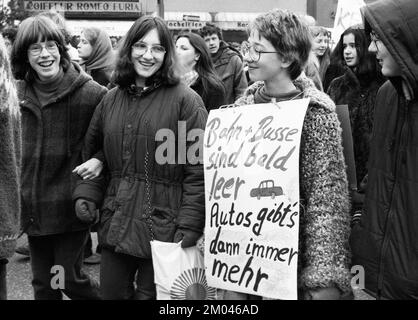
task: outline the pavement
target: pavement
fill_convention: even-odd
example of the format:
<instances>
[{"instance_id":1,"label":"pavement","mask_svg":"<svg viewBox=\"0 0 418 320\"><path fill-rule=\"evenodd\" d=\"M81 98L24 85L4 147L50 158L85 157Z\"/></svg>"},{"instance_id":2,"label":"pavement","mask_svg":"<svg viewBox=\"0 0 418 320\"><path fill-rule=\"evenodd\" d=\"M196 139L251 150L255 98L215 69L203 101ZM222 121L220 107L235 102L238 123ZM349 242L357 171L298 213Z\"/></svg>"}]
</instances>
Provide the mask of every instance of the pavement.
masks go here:
<instances>
[{"instance_id":1,"label":"pavement","mask_svg":"<svg viewBox=\"0 0 418 320\"><path fill-rule=\"evenodd\" d=\"M8 297L9 300L34 300L31 282L32 274L31 276L30 258L16 253L10 260L7 266L7 275ZM100 264L95 265L85 265L83 270L92 278L99 282L99 276ZM355 300L375 300L374 298L359 290L354 290ZM97 244L97 233L92 233L93 248L96 248ZM18 246L24 245L27 241L26 235L18 240ZM63 300L69 300L65 295Z\"/></svg>"}]
</instances>

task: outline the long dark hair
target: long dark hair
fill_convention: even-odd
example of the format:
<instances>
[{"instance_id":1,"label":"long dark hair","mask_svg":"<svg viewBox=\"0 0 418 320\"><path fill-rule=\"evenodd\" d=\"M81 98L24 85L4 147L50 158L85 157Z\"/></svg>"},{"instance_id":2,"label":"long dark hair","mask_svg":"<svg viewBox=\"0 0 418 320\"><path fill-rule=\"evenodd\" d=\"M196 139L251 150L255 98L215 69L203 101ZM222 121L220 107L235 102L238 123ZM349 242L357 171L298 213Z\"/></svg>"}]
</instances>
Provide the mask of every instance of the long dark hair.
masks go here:
<instances>
[{"instance_id":1,"label":"long dark hair","mask_svg":"<svg viewBox=\"0 0 418 320\"><path fill-rule=\"evenodd\" d=\"M332 64L338 64L342 66L346 66L344 55L343 39L345 35L353 34L355 40L356 52L357 50L358 63L355 69L355 73L359 75L370 74L374 74L378 71L376 59L374 55L368 52L368 49L370 42L364 29L357 27L350 27L343 32L337 44L332 53L331 60Z\"/></svg>"},{"instance_id":2,"label":"long dark hair","mask_svg":"<svg viewBox=\"0 0 418 320\"><path fill-rule=\"evenodd\" d=\"M187 33L182 33L177 37L177 41L180 38L187 38L195 50L200 56L198 61L196 62L195 69L202 81L204 91L202 99L205 100L208 94L215 90L225 92L225 88L222 82L216 73L210 55L210 53L203 38L197 34L189 32Z\"/></svg>"},{"instance_id":3,"label":"long dark hair","mask_svg":"<svg viewBox=\"0 0 418 320\"><path fill-rule=\"evenodd\" d=\"M70 64L70 58L66 49L64 36L59 28L50 18L40 15L27 18L20 24L12 50L11 56L11 60L14 77L19 80L33 81L36 72L35 72L30 65L28 59L28 49L30 45L37 42L40 36L41 37L41 41L52 40L56 42L58 46L60 57L60 64L65 71Z\"/></svg>"},{"instance_id":4,"label":"long dark hair","mask_svg":"<svg viewBox=\"0 0 418 320\"><path fill-rule=\"evenodd\" d=\"M156 81L160 81L168 85L173 85L179 83L179 79L177 67L175 47L169 30L165 22L160 17L144 16L135 21L125 36L122 44L119 50L118 59L115 70L114 79L114 83L118 85L122 88L126 88L135 83L136 73L131 58L132 45L136 42L144 37L149 31L156 29L162 46L164 47L166 51L162 67L151 77L146 80L146 86Z\"/></svg>"}]
</instances>

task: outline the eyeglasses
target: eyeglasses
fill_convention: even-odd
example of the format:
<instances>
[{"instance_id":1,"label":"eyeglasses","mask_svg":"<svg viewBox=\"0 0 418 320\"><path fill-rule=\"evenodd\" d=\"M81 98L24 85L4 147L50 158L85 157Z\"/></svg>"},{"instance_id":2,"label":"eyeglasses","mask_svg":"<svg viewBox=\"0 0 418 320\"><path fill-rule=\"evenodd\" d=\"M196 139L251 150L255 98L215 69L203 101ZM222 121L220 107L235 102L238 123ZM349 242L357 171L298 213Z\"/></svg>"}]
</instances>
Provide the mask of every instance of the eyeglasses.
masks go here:
<instances>
[{"instance_id":1,"label":"eyeglasses","mask_svg":"<svg viewBox=\"0 0 418 320\"><path fill-rule=\"evenodd\" d=\"M40 43L31 44L28 49L28 51L32 56L36 56L40 55L44 47L49 53L56 53L58 50L58 46L56 42L54 41L46 41L44 45L43 45Z\"/></svg>"},{"instance_id":2,"label":"eyeglasses","mask_svg":"<svg viewBox=\"0 0 418 320\"><path fill-rule=\"evenodd\" d=\"M244 56L248 54L248 55L253 62L258 62L262 53L279 53L276 51L263 51L259 49L253 45L249 45L248 43L243 43L241 49L242 53Z\"/></svg>"},{"instance_id":3,"label":"eyeglasses","mask_svg":"<svg viewBox=\"0 0 418 320\"><path fill-rule=\"evenodd\" d=\"M376 47L377 51L378 49L377 42L380 41L381 43L381 40L378 35L374 32L371 32L370 34L370 38L371 42L373 42Z\"/></svg>"},{"instance_id":4,"label":"eyeglasses","mask_svg":"<svg viewBox=\"0 0 418 320\"><path fill-rule=\"evenodd\" d=\"M140 41L133 44L132 47L133 53L140 55L142 55L146 53L149 48L151 53L154 57L159 57L163 56L166 52L166 50L163 46L159 45L153 45L149 46L145 43Z\"/></svg>"}]
</instances>

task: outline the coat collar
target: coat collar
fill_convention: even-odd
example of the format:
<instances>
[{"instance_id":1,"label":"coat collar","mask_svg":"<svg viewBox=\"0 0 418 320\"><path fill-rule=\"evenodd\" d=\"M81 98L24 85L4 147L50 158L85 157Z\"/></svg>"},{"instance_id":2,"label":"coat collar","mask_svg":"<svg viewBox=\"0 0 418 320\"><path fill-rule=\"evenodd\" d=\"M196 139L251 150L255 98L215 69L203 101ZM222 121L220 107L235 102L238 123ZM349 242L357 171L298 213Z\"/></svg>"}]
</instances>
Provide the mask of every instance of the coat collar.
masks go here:
<instances>
[{"instance_id":1,"label":"coat collar","mask_svg":"<svg viewBox=\"0 0 418 320\"><path fill-rule=\"evenodd\" d=\"M69 66L65 72L60 86L58 87L56 95L54 99L56 101L60 100L73 93L76 89L93 79L85 73L77 63L71 62ZM22 99L21 104L25 105L27 100L37 104L37 98L31 84L24 80L18 80L17 85L19 98Z\"/></svg>"},{"instance_id":2,"label":"coat collar","mask_svg":"<svg viewBox=\"0 0 418 320\"><path fill-rule=\"evenodd\" d=\"M294 85L302 92L302 98L310 98L310 105L315 105L326 110L331 111L335 111L335 105L328 95L317 89L314 84L312 80L308 78L302 73L297 79L293 81ZM245 92L242 98L238 99L236 103L238 105L254 104L254 96L255 92L259 90L264 86L264 82L258 81L251 85Z\"/></svg>"}]
</instances>

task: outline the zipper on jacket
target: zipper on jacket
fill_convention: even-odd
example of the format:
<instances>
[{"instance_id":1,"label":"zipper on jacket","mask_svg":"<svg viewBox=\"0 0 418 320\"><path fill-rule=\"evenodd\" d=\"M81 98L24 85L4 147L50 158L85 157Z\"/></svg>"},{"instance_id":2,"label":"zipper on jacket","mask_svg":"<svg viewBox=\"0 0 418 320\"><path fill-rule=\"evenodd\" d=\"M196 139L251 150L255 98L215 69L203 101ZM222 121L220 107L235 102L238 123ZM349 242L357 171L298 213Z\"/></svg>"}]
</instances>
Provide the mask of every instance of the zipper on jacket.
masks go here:
<instances>
[{"instance_id":1,"label":"zipper on jacket","mask_svg":"<svg viewBox=\"0 0 418 320\"><path fill-rule=\"evenodd\" d=\"M394 185L391 196L389 211L386 221L385 227L385 231L380 254L378 276L377 300L380 300L383 287L384 273L385 268L384 263L384 258L388 247L389 241L389 235L391 224L392 217L394 213L394 209L393 205L394 201L394 196L398 183L401 159L403 156L403 152L399 152L402 146L404 141L405 131L405 125L407 121L409 107L409 103L405 104L404 116L402 120L402 124L399 136L399 138L395 140L395 144L398 140L395 153L396 157L394 168ZM404 102L400 100L400 104L404 104Z\"/></svg>"}]
</instances>

